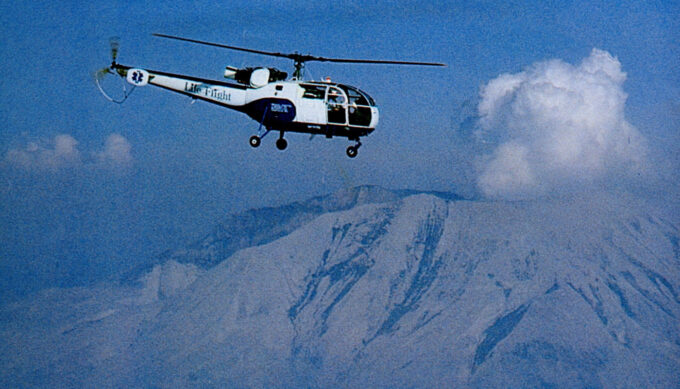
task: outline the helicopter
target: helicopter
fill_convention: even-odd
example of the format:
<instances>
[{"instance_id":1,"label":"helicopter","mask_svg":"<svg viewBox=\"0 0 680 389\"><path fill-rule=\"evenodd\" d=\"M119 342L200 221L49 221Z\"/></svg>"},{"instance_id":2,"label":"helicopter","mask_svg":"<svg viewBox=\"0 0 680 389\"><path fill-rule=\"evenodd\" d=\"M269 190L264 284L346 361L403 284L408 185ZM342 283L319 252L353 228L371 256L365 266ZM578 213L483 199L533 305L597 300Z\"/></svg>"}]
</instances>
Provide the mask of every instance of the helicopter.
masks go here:
<instances>
[{"instance_id":1,"label":"helicopter","mask_svg":"<svg viewBox=\"0 0 680 389\"><path fill-rule=\"evenodd\" d=\"M223 76L225 80L212 80L192 76L123 65L117 62L119 47L118 38L110 39L112 64L94 74L97 87L108 100L120 104L127 99L135 88L151 85L188 96L194 100L201 100L244 113L259 123L257 134L250 137L249 144L254 148L259 147L263 138L271 132L278 132L279 136L275 146L280 150L286 150L288 143L284 137L287 132L323 135L327 138L344 137L354 143L346 148L347 157L355 158L361 145L360 138L368 135L374 131L379 121L379 110L373 98L357 87L333 82L329 78L319 81L307 81L303 79L303 71L306 63L310 61L344 63L431 66L447 66L443 63L332 58L295 53L283 53L258 50L158 33L153 33L156 37L250 53L291 59L294 63L294 71L290 79L287 73L272 67L249 67L241 68L226 66ZM105 74L115 74L124 80L123 98L113 99L99 83ZM132 86L129 92L124 82Z\"/></svg>"}]
</instances>

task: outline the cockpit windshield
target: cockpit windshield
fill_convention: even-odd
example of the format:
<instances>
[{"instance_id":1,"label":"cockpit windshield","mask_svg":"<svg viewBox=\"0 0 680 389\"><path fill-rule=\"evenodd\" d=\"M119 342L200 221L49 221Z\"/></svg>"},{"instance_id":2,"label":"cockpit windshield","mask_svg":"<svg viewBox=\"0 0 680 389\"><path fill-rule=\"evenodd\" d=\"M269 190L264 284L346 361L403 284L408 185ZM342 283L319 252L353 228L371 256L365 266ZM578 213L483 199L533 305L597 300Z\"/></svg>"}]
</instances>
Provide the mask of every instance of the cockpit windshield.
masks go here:
<instances>
[{"instance_id":1,"label":"cockpit windshield","mask_svg":"<svg viewBox=\"0 0 680 389\"><path fill-rule=\"evenodd\" d=\"M339 85L347 94L349 99L349 103L355 105L371 106L375 106L375 102L369 95L362 91L356 88L344 85Z\"/></svg>"}]
</instances>

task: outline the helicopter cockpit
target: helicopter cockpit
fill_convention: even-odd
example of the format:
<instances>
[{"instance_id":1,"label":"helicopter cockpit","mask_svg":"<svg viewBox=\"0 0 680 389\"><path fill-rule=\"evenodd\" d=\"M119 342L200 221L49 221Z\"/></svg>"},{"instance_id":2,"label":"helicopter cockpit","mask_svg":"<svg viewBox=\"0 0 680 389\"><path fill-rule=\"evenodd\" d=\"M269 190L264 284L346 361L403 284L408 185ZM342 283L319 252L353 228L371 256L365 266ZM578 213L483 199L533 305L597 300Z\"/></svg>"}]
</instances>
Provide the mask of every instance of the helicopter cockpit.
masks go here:
<instances>
[{"instance_id":1,"label":"helicopter cockpit","mask_svg":"<svg viewBox=\"0 0 680 389\"><path fill-rule=\"evenodd\" d=\"M368 127L371 125L372 113L371 107L375 107L375 102L368 94L356 88L347 85L339 84L313 84L302 84L301 86L304 90L302 98L324 100L327 107L327 120L329 124L347 125Z\"/></svg>"},{"instance_id":2,"label":"helicopter cockpit","mask_svg":"<svg viewBox=\"0 0 680 389\"><path fill-rule=\"evenodd\" d=\"M374 100L366 93L356 88L344 85L339 85L340 88L344 90L348 98L348 117L350 125L369 126L371 122L371 107L375 106Z\"/></svg>"}]
</instances>

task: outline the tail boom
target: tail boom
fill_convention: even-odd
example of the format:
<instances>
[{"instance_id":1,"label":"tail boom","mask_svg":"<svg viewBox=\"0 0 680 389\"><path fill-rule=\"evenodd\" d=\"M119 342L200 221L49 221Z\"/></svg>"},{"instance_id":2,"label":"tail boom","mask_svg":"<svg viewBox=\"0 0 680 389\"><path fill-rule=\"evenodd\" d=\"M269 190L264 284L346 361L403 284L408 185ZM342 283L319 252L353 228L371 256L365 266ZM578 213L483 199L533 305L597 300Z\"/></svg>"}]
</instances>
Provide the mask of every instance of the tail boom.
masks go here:
<instances>
[{"instance_id":1,"label":"tail boom","mask_svg":"<svg viewBox=\"0 0 680 389\"><path fill-rule=\"evenodd\" d=\"M127 80L131 84L137 86L143 86L149 84L192 97L228 107L238 109L246 104L246 94L247 86L214 80L205 79L184 75L131 67L117 64L113 64L112 69Z\"/></svg>"}]
</instances>

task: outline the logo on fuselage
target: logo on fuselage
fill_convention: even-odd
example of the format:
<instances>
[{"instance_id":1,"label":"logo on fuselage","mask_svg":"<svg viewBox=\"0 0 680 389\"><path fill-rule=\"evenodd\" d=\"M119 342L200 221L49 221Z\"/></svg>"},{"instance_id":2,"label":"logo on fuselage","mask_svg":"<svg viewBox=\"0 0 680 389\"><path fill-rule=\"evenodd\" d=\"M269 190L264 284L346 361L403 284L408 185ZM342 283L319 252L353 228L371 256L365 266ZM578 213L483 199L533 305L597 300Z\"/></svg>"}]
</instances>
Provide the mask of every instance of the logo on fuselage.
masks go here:
<instances>
[{"instance_id":1,"label":"logo on fuselage","mask_svg":"<svg viewBox=\"0 0 680 389\"><path fill-rule=\"evenodd\" d=\"M144 86L148 84L149 78L149 73L142 69L130 69L127 73L126 78L127 82L135 86Z\"/></svg>"},{"instance_id":2,"label":"logo on fuselage","mask_svg":"<svg viewBox=\"0 0 680 389\"><path fill-rule=\"evenodd\" d=\"M250 114L259 121L264 119L267 122L272 122L285 123L293 121L296 115L296 109L293 103L287 100L281 99L276 99L264 98L253 103Z\"/></svg>"},{"instance_id":3,"label":"logo on fuselage","mask_svg":"<svg viewBox=\"0 0 680 389\"><path fill-rule=\"evenodd\" d=\"M276 103L271 103L270 108L272 112L283 113L289 113L292 107L293 106L284 104Z\"/></svg>"},{"instance_id":4,"label":"logo on fuselage","mask_svg":"<svg viewBox=\"0 0 680 389\"><path fill-rule=\"evenodd\" d=\"M194 94L202 96L209 99L214 100L225 102L231 102L231 93L226 91L224 88L214 87L210 85L186 81L185 82L184 91Z\"/></svg>"}]
</instances>

